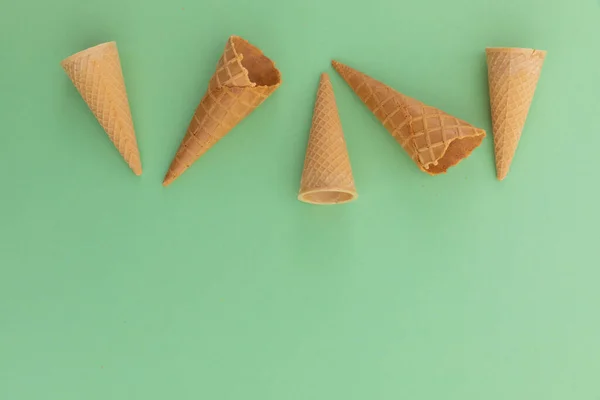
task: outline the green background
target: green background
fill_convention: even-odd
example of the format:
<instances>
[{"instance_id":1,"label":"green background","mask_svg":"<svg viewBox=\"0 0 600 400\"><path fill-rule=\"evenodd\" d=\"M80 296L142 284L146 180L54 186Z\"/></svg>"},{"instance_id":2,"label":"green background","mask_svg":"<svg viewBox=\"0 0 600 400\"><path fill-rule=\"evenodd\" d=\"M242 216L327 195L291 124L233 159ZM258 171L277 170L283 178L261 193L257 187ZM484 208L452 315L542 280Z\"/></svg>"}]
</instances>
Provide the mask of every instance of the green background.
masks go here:
<instances>
[{"instance_id":1,"label":"green background","mask_svg":"<svg viewBox=\"0 0 600 400\"><path fill-rule=\"evenodd\" d=\"M598 257L599 181L596 172L600 134L597 120L600 110L600 4L597 0L412 1L380 0L360 1L206 0L4 1L0 15L0 169L3 173L0 201L0 400L190 399L310 400L355 399L545 399L600 399L600 273ZM239 34L264 50L279 66L285 83L270 99L167 189L160 184L230 34ZM488 130L488 138L471 156L444 176L430 177L420 171L329 65L334 57L406 93ZM495 179L484 50L486 46L535 47L549 52L512 171L503 183ZM137 178L126 166L58 64L64 57L110 39L118 42L145 174ZM359 193L357 202L331 207L310 206L296 200L319 74L331 72Z\"/></svg>"}]
</instances>

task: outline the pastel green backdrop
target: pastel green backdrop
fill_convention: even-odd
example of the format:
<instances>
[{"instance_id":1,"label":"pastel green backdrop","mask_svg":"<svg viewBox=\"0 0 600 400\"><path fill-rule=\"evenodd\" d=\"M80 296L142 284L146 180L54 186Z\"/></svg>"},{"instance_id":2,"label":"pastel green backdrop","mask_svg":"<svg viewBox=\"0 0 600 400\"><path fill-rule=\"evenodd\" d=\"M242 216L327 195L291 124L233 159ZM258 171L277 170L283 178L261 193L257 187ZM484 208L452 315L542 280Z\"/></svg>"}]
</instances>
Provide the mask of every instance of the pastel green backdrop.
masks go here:
<instances>
[{"instance_id":1,"label":"pastel green backdrop","mask_svg":"<svg viewBox=\"0 0 600 400\"><path fill-rule=\"evenodd\" d=\"M600 2L596 1L521 0L487 1L196 0L4 1L0 15L0 169L3 173L0 215L0 398L8 400L185 399L309 400L354 399L539 399L600 399L600 264L598 260L599 184L596 172L598 151ZM256 44L278 63L285 82L273 96L167 189L160 184L230 34L238 34ZM446 175L431 177L420 171L329 65L334 57L406 93L488 130L482 147ZM484 49L488 46L522 46L549 51L513 169L504 183L495 180ZM110 39L118 42L145 174L137 178L126 166L58 64L65 56ZM333 207L308 206L296 200L319 74L331 72L359 193L357 202Z\"/></svg>"}]
</instances>

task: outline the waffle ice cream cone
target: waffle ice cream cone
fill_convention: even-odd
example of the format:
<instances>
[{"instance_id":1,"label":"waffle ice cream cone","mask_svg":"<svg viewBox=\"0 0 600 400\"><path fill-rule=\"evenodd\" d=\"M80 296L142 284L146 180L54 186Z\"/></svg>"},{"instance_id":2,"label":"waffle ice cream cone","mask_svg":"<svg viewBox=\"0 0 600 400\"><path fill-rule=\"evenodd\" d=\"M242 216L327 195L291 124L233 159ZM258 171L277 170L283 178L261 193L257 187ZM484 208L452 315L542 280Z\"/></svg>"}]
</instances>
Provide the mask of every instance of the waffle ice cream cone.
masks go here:
<instances>
[{"instance_id":1,"label":"waffle ice cream cone","mask_svg":"<svg viewBox=\"0 0 600 400\"><path fill-rule=\"evenodd\" d=\"M134 129L117 47L116 42L108 42L88 49L75 54L62 61L61 65L81 95L124 159L136 175L141 175L142 169L139 152Z\"/></svg>"},{"instance_id":2,"label":"waffle ice cream cone","mask_svg":"<svg viewBox=\"0 0 600 400\"><path fill-rule=\"evenodd\" d=\"M516 48L486 48L492 121L497 178L502 181L507 175L522 133L539 78L546 54L546 51Z\"/></svg>"},{"instance_id":3,"label":"waffle ice cream cone","mask_svg":"<svg viewBox=\"0 0 600 400\"><path fill-rule=\"evenodd\" d=\"M480 145L485 135L485 131L475 127L438 109L424 104L419 101L404 95L384 84L356 70L333 60L332 65L365 104L375 115L396 140L407 152L421 170L431 175L443 173L469 155L474 149Z\"/></svg>"},{"instance_id":4,"label":"waffle ice cream cone","mask_svg":"<svg viewBox=\"0 0 600 400\"><path fill-rule=\"evenodd\" d=\"M240 37L232 36L228 40L215 72L209 82L208 89L197 108L183 140L172 162L163 182L164 187L169 185L200 157L257 107L281 85L281 75L273 62L263 54L261 50Z\"/></svg>"},{"instance_id":5,"label":"waffle ice cream cone","mask_svg":"<svg viewBox=\"0 0 600 400\"><path fill-rule=\"evenodd\" d=\"M298 199L304 202L315 204L336 204L348 202L354 200L358 197L355 187L349 158L336 103L332 85L327 74L323 73L321 77L317 94L312 123Z\"/></svg>"}]
</instances>

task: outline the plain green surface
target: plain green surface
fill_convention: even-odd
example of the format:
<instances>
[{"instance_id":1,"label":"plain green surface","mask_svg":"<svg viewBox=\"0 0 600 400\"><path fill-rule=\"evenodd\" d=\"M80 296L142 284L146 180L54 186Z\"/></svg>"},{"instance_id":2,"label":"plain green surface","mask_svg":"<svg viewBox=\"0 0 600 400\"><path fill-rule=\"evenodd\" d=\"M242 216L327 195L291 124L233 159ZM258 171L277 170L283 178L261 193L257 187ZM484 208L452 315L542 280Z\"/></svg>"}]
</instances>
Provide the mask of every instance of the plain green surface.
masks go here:
<instances>
[{"instance_id":1,"label":"plain green surface","mask_svg":"<svg viewBox=\"0 0 600 400\"><path fill-rule=\"evenodd\" d=\"M375 0L367 1L108 0L100 2L65 0L3 1L0 17L0 168L4 173L0 199L0 400L200 399L265 400L487 399L599 400L600 396L600 263L598 259L599 190L598 169L600 94L600 5L596 0L415 1ZM328 64L333 57L428 103L490 131L484 47L521 45L549 51L521 144L506 182L495 181L491 134L471 156L444 176L430 177L420 171ZM278 92L167 189L160 184L230 33L244 36L277 62L285 80ZM136 177L126 166L58 64L65 56L110 39L118 42L144 168L143 177ZM296 199L319 73L331 72L359 193L358 202L336 207L309 206Z\"/></svg>"}]
</instances>

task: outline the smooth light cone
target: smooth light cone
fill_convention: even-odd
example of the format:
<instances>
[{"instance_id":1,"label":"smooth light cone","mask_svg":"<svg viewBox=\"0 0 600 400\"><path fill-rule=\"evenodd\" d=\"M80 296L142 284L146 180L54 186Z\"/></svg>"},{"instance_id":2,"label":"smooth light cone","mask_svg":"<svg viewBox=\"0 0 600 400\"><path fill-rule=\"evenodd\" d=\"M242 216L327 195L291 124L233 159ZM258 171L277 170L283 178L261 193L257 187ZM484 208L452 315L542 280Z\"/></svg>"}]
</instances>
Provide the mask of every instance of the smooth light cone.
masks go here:
<instances>
[{"instance_id":1,"label":"smooth light cone","mask_svg":"<svg viewBox=\"0 0 600 400\"><path fill-rule=\"evenodd\" d=\"M142 169L138 147L133 124L123 76L117 47L115 42L108 42L88 49L75 54L62 61L61 65L101 125L124 159L136 175L141 175Z\"/></svg>"},{"instance_id":2,"label":"smooth light cone","mask_svg":"<svg viewBox=\"0 0 600 400\"><path fill-rule=\"evenodd\" d=\"M332 86L328 76L325 72L321 77L314 110L312 123L298 199L304 202L315 204L339 204L355 200L358 196L356 191L349 158Z\"/></svg>"},{"instance_id":3,"label":"smooth light cone","mask_svg":"<svg viewBox=\"0 0 600 400\"><path fill-rule=\"evenodd\" d=\"M490 98L497 178L502 181L507 175L522 133L539 78L546 54L546 51L516 48L486 48Z\"/></svg>"},{"instance_id":4,"label":"smooth light cone","mask_svg":"<svg viewBox=\"0 0 600 400\"><path fill-rule=\"evenodd\" d=\"M395 139L407 152L421 170L432 175L443 173L469 155L474 149L480 145L485 135L485 131L475 127L434 107L428 106L415 99L404 95L384 84L352 68L333 60L332 65L365 104L375 115Z\"/></svg>"},{"instance_id":5,"label":"smooth light cone","mask_svg":"<svg viewBox=\"0 0 600 400\"><path fill-rule=\"evenodd\" d=\"M255 109L281 85L281 75L273 62L263 54L261 50L240 37L232 36L228 40L215 72L210 80L208 89L197 108L183 140L172 162L163 182L164 187L169 185L235 126Z\"/></svg>"}]
</instances>

